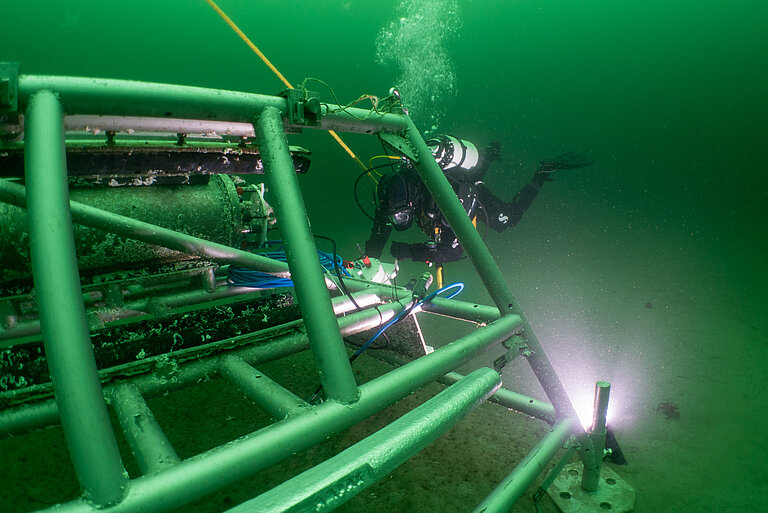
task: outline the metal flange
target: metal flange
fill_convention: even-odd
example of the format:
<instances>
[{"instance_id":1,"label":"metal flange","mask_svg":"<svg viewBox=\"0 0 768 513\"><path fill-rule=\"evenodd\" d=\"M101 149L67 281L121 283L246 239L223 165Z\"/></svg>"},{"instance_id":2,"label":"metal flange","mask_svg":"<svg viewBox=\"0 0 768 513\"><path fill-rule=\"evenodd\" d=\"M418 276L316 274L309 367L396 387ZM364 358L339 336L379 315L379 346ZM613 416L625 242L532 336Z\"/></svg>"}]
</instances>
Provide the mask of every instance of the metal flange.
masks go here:
<instances>
[{"instance_id":1,"label":"metal flange","mask_svg":"<svg viewBox=\"0 0 768 513\"><path fill-rule=\"evenodd\" d=\"M603 511L609 511L613 513L629 513L634 510L636 497L635 490L614 471L610 467L603 465L601 472L599 485L595 492L587 492L581 486L583 467L582 462L576 462L565 466L558 476L548 489L547 493L563 513L591 513Z\"/></svg>"}]
</instances>

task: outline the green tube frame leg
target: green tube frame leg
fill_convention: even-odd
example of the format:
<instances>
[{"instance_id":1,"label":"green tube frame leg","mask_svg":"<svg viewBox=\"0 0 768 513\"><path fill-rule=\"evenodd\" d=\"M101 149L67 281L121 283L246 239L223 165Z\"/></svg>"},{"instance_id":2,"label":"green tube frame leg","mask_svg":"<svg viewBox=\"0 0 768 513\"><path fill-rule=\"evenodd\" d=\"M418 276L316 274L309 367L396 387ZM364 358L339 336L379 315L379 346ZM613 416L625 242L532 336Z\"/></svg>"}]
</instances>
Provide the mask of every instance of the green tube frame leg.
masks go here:
<instances>
[{"instance_id":1,"label":"green tube frame leg","mask_svg":"<svg viewBox=\"0 0 768 513\"><path fill-rule=\"evenodd\" d=\"M320 267L317 263L317 252L285 135L281 113L275 108L267 107L256 120L255 128L260 145L262 160L270 188L276 200L274 206L286 249L286 256L294 284L294 288L304 320L312 349L320 374L320 379L327 397L345 403L357 401L359 393L341 334L331 305L330 296Z\"/></svg>"},{"instance_id":2,"label":"green tube frame leg","mask_svg":"<svg viewBox=\"0 0 768 513\"><path fill-rule=\"evenodd\" d=\"M56 95L49 91L40 91L31 98L27 110L25 132L26 136L25 167L33 275L45 350L63 427L76 473L86 499L98 505L109 505L121 500L128 482L106 408L89 334L82 297L69 205L63 122L63 109Z\"/></svg>"}]
</instances>

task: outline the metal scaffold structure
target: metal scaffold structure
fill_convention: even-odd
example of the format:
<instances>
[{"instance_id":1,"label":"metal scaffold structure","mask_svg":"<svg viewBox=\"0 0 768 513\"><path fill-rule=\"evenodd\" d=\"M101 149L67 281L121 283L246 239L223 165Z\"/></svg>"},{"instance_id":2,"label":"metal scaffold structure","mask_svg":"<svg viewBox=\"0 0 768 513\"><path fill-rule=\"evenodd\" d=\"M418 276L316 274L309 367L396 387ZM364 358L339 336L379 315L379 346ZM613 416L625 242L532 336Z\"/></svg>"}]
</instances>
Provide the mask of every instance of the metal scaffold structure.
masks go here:
<instances>
[{"instance_id":1,"label":"metal scaffold structure","mask_svg":"<svg viewBox=\"0 0 768 513\"><path fill-rule=\"evenodd\" d=\"M583 430L566 392L497 265L411 119L404 112L382 112L325 104L297 89L277 96L135 81L18 74L18 64L4 63L0 69L0 113L3 117L4 149L23 160L23 177L6 173L0 181L0 201L26 211L34 291L6 292L5 309L16 309L0 334L0 350L15 351L25 336L41 335L49 377L36 384L0 391L0 433L7 436L61 423L82 494L79 499L42 510L59 513L161 513L213 494L228 484L261 471L344 430L432 382L440 381L450 386L400 418L341 453L261 495L232 508L231 512L331 511L420 451L487 399L548 423L553 427L504 481L474 511L507 512L566 443L583 461L583 489L597 490L605 448L606 393L601 393L594 426ZM400 359L390 372L358 386L344 338L383 326L409 308L412 291L361 279L344 280L362 307L349 309L350 297L340 294L338 280L318 267L317 249L297 178L297 151L288 145L286 134L309 128L376 135L412 162L459 239L494 303L492 307L433 296L420 309L478 323L479 329L417 358ZM72 199L71 180L83 169L67 169L74 148L91 157L117 148L133 157L153 144L150 137L139 143L119 142L114 134L128 129L133 133L178 134L177 148L211 149L214 145L183 140L189 133L224 133L238 140L216 154L253 158L269 187L287 259L286 263L241 249L225 237L217 242L196 232L132 217L130 196L122 213ZM214 299L234 302L253 298L253 291L225 285L219 269L234 266L292 280L299 315L269 326L251 325L199 347L165 349L151 359L119 365L103 363L93 323L103 332L112 320L183 305L199 305ZM275 419L275 423L189 458L179 458L144 399L214 377L226 379ZM148 245L198 263L183 269L187 289L140 293L148 283L123 285L84 281L78 229L82 226ZM502 388L499 371L486 367L462 376L455 369L487 349L501 345L525 357L546 393L551 405ZM310 349L326 401L314 405L268 378L256 366ZM143 476L128 478L109 416L110 407L119 420ZM195 168L182 174L187 181L204 175L235 174L219 161L208 171ZM85 129L104 136L99 144L70 142L69 132ZM20 297L34 297L37 317L24 320L18 313ZM114 312L109 320L93 305L100 301ZM161 362L173 361L172 375L158 370ZM181 330L168 335L175 341Z\"/></svg>"}]
</instances>

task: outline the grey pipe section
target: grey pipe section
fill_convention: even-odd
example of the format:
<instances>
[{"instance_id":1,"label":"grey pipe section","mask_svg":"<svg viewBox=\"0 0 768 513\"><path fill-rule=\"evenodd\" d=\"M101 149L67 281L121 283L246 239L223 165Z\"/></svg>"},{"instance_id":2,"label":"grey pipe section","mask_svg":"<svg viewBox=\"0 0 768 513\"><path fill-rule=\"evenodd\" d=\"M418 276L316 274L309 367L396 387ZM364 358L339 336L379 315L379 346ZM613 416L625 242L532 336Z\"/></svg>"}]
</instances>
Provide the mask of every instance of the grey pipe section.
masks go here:
<instances>
[{"instance_id":1,"label":"grey pipe section","mask_svg":"<svg viewBox=\"0 0 768 513\"><path fill-rule=\"evenodd\" d=\"M484 368L475 371L458 382L404 415L395 421L335 456L317 465L255 498L230 509L226 513L275 513L289 511L310 511L319 513L334 510L384 477L434 441L485 400L500 384L500 378L492 369Z\"/></svg>"},{"instance_id":2,"label":"grey pipe section","mask_svg":"<svg viewBox=\"0 0 768 513\"><path fill-rule=\"evenodd\" d=\"M301 399L256 369L237 357L229 355L222 359L219 369L221 375L240 390L251 401L258 405L276 420L280 420L302 408L309 406L307 402Z\"/></svg>"},{"instance_id":3,"label":"grey pipe section","mask_svg":"<svg viewBox=\"0 0 768 513\"><path fill-rule=\"evenodd\" d=\"M122 498L127 479L105 404L89 334L82 297L69 207L62 107L54 93L42 90L29 100L26 116L25 176L28 187L30 246L33 268L33 275L47 360L64 431L74 467L85 497L94 503L103 506L115 503Z\"/></svg>"},{"instance_id":4,"label":"grey pipe section","mask_svg":"<svg viewBox=\"0 0 768 513\"><path fill-rule=\"evenodd\" d=\"M572 418L559 421L513 470L484 500L478 507L474 509L472 513L507 513L542 471L548 463L562 447L563 443L574 434L574 430L578 427L578 419Z\"/></svg>"},{"instance_id":5,"label":"grey pipe section","mask_svg":"<svg viewBox=\"0 0 768 513\"><path fill-rule=\"evenodd\" d=\"M65 129L73 131L112 131L116 132L125 131L164 133L176 134L181 133L189 135L198 134L213 138L220 136L255 137L253 124L249 122L219 121L215 120L164 118L125 116L76 115L65 117Z\"/></svg>"},{"instance_id":6,"label":"grey pipe section","mask_svg":"<svg viewBox=\"0 0 768 513\"><path fill-rule=\"evenodd\" d=\"M179 462L178 456L162 430L138 389L130 383L121 383L111 389L112 404L130 447L139 467L144 475L158 472Z\"/></svg>"},{"instance_id":7,"label":"grey pipe section","mask_svg":"<svg viewBox=\"0 0 768 513\"><path fill-rule=\"evenodd\" d=\"M523 325L519 316L507 316L412 362L360 386L360 400L351 404L329 401L310 409L306 414L294 415L260 430L188 459L160 473L134 479L124 500L111 508L98 510L81 499L42 510L46 513L139 513L158 513L172 509L209 494L234 481L264 469L294 453L315 445L331 434L343 430L390 405L469 360L482 351L511 337Z\"/></svg>"},{"instance_id":8,"label":"grey pipe section","mask_svg":"<svg viewBox=\"0 0 768 513\"><path fill-rule=\"evenodd\" d=\"M293 279L294 289L305 324L322 385L328 398L347 403L355 401L358 396L358 390L345 347L337 325L321 269L317 262L317 250L312 234L283 127L282 116L278 110L270 107L264 110L257 120L255 125L268 184L275 200L273 204L286 250L286 257Z\"/></svg>"},{"instance_id":9,"label":"grey pipe section","mask_svg":"<svg viewBox=\"0 0 768 513\"><path fill-rule=\"evenodd\" d=\"M583 444L580 448L584 462L584 469L582 475L582 488L588 492L594 492L598 489L607 435L606 421L610 392L610 383L603 381L597 381L595 387L592 424L588 430L590 444Z\"/></svg>"},{"instance_id":10,"label":"grey pipe section","mask_svg":"<svg viewBox=\"0 0 768 513\"><path fill-rule=\"evenodd\" d=\"M288 267L285 263L171 230L76 202L70 201L71 214L74 222L140 241L199 256L212 261L258 270L281 277L290 277ZM0 200L26 209L26 194L24 186L5 180L0 180Z\"/></svg>"}]
</instances>

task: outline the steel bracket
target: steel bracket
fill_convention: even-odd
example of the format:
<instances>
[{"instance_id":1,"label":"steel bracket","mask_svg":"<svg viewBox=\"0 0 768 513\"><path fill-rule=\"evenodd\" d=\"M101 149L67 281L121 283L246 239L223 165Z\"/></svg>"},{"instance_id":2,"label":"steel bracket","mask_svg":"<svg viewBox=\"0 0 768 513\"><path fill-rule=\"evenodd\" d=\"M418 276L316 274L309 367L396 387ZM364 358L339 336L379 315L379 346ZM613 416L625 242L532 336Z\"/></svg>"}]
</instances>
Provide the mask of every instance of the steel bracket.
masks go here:
<instances>
[{"instance_id":1,"label":"steel bracket","mask_svg":"<svg viewBox=\"0 0 768 513\"><path fill-rule=\"evenodd\" d=\"M0 62L0 113L4 114L10 112L14 113L18 111L18 77L19 63L15 62Z\"/></svg>"},{"instance_id":2,"label":"steel bracket","mask_svg":"<svg viewBox=\"0 0 768 513\"><path fill-rule=\"evenodd\" d=\"M382 142L395 151L415 162L419 161L415 151L406 138L399 134L384 132L380 132L378 136Z\"/></svg>"},{"instance_id":3,"label":"steel bracket","mask_svg":"<svg viewBox=\"0 0 768 513\"><path fill-rule=\"evenodd\" d=\"M20 119L18 111L18 77L19 63L15 62L0 62L0 135L3 139L12 138L18 135L21 131Z\"/></svg>"},{"instance_id":4,"label":"steel bracket","mask_svg":"<svg viewBox=\"0 0 768 513\"><path fill-rule=\"evenodd\" d=\"M289 125L294 125L315 127L319 126L321 109L319 100L316 93L294 89L286 89L277 94L287 99L287 115Z\"/></svg>"}]
</instances>

